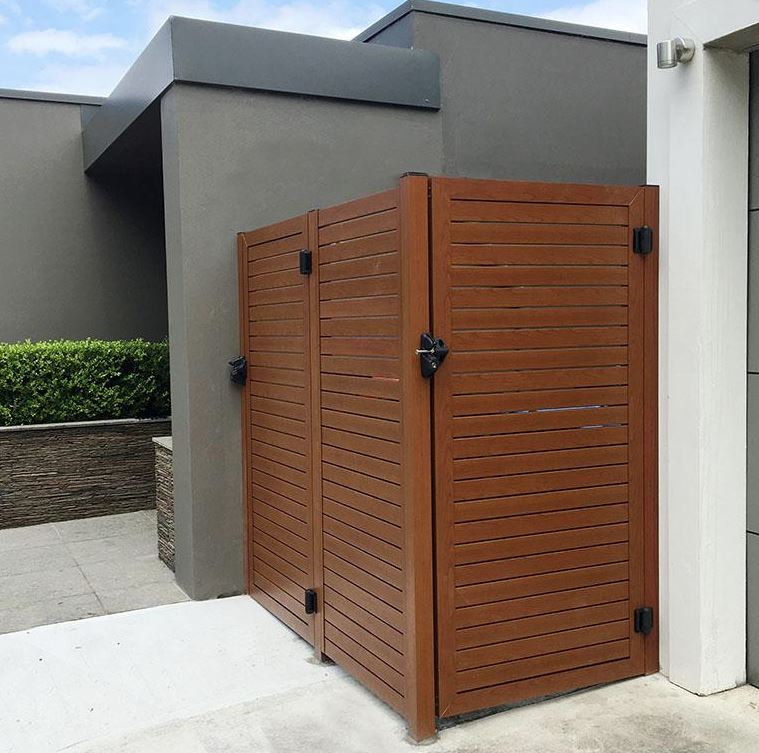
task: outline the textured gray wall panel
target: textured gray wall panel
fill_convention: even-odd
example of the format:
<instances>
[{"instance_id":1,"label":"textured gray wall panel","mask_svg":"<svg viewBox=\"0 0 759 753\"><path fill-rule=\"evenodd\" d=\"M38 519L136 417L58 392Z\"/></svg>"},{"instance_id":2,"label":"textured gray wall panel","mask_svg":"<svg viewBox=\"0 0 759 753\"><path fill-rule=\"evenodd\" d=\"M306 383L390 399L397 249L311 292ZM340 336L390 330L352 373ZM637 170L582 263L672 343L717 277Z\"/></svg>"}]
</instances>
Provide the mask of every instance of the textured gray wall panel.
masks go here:
<instances>
[{"instance_id":1,"label":"textured gray wall panel","mask_svg":"<svg viewBox=\"0 0 759 753\"><path fill-rule=\"evenodd\" d=\"M86 425L2 429L0 436L0 529L148 509L155 505L154 455L152 437L172 432L170 421L141 421L135 422L94 423Z\"/></svg>"},{"instance_id":2,"label":"textured gray wall panel","mask_svg":"<svg viewBox=\"0 0 759 753\"><path fill-rule=\"evenodd\" d=\"M236 251L236 233L292 216L311 207L324 206L392 187L404 171L441 172L440 113L431 111L177 84L163 97L164 167L169 292L176 534L176 571L179 584L195 598L206 598L243 589L240 389L229 383L227 362L239 351Z\"/></svg>"},{"instance_id":3,"label":"textured gray wall panel","mask_svg":"<svg viewBox=\"0 0 759 753\"><path fill-rule=\"evenodd\" d=\"M161 216L150 213L140 197L116 184L94 181L82 173L80 105L0 98L0 333L0 341L9 341L88 337L110 339L138 337L161 339L167 333L165 262Z\"/></svg>"},{"instance_id":4,"label":"textured gray wall panel","mask_svg":"<svg viewBox=\"0 0 759 753\"><path fill-rule=\"evenodd\" d=\"M415 47L438 53L441 63L442 107L446 174L457 176L571 182L642 184L646 175L646 47L435 15L419 12L415 24Z\"/></svg>"}]
</instances>

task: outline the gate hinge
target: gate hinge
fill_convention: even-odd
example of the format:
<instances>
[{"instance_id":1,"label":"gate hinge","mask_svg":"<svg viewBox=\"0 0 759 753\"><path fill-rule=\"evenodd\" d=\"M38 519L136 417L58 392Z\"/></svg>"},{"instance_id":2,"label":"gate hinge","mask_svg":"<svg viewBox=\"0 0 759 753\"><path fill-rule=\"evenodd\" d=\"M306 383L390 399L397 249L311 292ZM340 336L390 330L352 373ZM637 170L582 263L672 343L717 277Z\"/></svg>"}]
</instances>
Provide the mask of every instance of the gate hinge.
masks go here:
<instances>
[{"instance_id":1,"label":"gate hinge","mask_svg":"<svg viewBox=\"0 0 759 753\"><path fill-rule=\"evenodd\" d=\"M653 229L647 225L633 229L633 252L640 254L647 254L653 252Z\"/></svg>"},{"instance_id":2,"label":"gate hinge","mask_svg":"<svg viewBox=\"0 0 759 753\"><path fill-rule=\"evenodd\" d=\"M645 636L652 632L654 625L654 609L651 607L643 607L635 610L634 615L634 629L636 633L640 633Z\"/></svg>"},{"instance_id":3,"label":"gate hinge","mask_svg":"<svg viewBox=\"0 0 759 753\"><path fill-rule=\"evenodd\" d=\"M240 356L229 362L230 370L230 381L236 384L243 385L246 383L247 375L247 360L245 356Z\"/></svg>"},{"instance_id":4,"label":"gate hinge","mask_svg":"<svg viewBox=\"0 0 759 753\"><path fill-rule=\"evenodd\" d=\"M317 609L317 595L315 589L306 589L304 595L304 605L306 614L312 614L316 613Z\"/></svg>"},{"instance_id":5,"label":"gate hinge","mask_svg":"<svg viewBox=\"0 0 759 753\"><path fill-rule=\"evenodd\" d=\"M305 275L310 275L312 272L312 252L305 249L300 251L299 256L299 268L300 274Z\"/></svg>"}]
</instances>

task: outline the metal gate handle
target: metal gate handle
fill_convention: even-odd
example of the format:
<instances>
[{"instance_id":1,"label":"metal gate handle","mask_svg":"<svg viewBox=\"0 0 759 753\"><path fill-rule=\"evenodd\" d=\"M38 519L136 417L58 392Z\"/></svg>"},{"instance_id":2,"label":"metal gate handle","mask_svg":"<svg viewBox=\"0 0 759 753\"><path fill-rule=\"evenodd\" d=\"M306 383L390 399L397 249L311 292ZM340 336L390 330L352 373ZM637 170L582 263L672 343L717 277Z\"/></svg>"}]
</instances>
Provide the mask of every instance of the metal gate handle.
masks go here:
<instances>
[{"instance_id":1,"label":"metal gate handle","mask_svg":"<svg viewBox=\"0 0 759 753\"><path fill-rule=\"evenodd\" d=\"M436 373L440 365L449 353L449 349L443 340L439 338L434 338L432 334L428 333L423 333L420 338L420 347L415 352L420 358L421 373L424 378L429 379Z\"/></svg>"}]
</instances>

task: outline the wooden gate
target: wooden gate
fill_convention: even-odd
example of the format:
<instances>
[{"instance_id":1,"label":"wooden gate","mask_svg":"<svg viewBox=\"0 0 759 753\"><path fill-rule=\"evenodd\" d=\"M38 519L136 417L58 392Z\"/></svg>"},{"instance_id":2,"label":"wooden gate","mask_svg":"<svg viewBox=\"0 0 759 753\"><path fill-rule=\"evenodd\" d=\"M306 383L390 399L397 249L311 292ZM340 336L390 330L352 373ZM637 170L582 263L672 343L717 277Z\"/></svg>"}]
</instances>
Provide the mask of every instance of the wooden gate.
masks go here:
<instances>
[{"instance_id":1,"label":"wooden gate","mask_svg":"<svg viewBox=\"0 0 759 753\"><path fill-rule=\"evenodd\" d=\"M452 351L434 381L435 423L439 716L449 716L645 673L644 636L634 630L634 609L655 602L655 580L646 588L646 560L655 561L656 551L646 549L645 524L655 526L655 430L656 380L655 265L633 250L633 227L656 224L656 189L599 187L438 179L432 181L433 326Z\"/></svg>"},{"instance_id":2,"label":"wooden gate","mask_svg":"<svg viewBox=\"0 0 759 753\"><path fill-rule=\"evenodd\" d=\"M657 189L500 182L406 176L391 190L239 235L242 347L249 366L243 401L249 589L259 602L407 718L413 738L432 736L436 717L451 716L658 670L657 629L647 638L635 629L635 610L656 605L656 253L635 253L634 228L657 225ZM416 350L425 331L445 340L451 351L432 379L423 378Z\"/></svg>"},{"instance_id":3,"label":"wooden gate","mask_svg":"<svg viewBox=\"0 0 759 753\"><path fill-rule=\"evenodd\" d=\"M430 383L421 378L414 353L421 332L429 329L428 258L428 178L409 175L395 189L335 207L312 211L293 220L239 235L243 344L250 365L245 399L247 527L249 588L253 597L407 718L412 735L423 739L435 731L430 414ZM316 614L304 614L304 591L316 592ZM308 256L301 274L301 252Z\"/></svg>"},{"instance_id":4,"label":"wooden gate","mask_svg":"<svg viewBox=\"0 0 759 753\"><path fill-rule=\"evenodd\" d=\"M244 439L247 525L246 568L249 591L261 604L313 645L315 638L315 618L303 610L303 593L315 582L312 473L311 370L309 339L309 279L299 274L299 253L309 245L307 217L303 216L238 236L238 249L241 313L241 346L248 360L248 378L244 390L242 427Z\"/></svg>"}]
</instances>

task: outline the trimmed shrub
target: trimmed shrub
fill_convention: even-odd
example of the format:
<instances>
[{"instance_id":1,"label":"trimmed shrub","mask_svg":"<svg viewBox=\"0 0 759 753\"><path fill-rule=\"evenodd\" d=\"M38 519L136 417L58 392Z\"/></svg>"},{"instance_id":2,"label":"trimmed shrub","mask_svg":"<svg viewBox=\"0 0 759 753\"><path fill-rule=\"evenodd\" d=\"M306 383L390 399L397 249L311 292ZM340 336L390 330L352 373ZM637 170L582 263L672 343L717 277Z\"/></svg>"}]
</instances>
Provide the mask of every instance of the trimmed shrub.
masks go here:
<instances>
[{"instance_id":1,"label":"trimmed shrub","mask_svg":"<svg viewBox=\"0 0 759 753\"><path fill-rule=\"evenodd\" d=\"M155 343L137 339L124 341L102 341L98 340L31 342L0 344L0 426L112 419L166 417L170 415L169 362L167 341Z\"/></svg>"}]
</instances>

